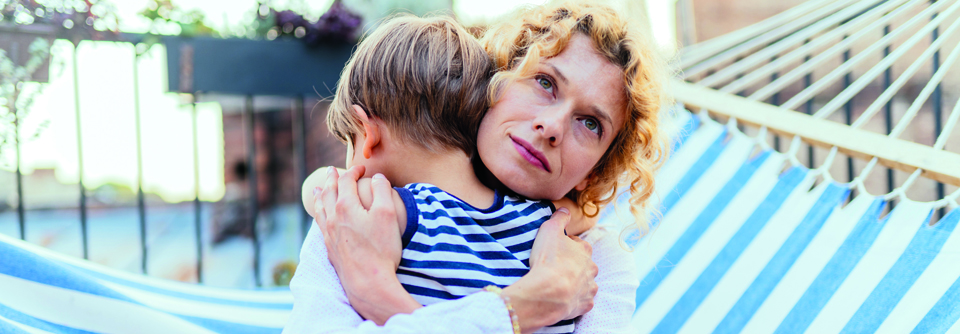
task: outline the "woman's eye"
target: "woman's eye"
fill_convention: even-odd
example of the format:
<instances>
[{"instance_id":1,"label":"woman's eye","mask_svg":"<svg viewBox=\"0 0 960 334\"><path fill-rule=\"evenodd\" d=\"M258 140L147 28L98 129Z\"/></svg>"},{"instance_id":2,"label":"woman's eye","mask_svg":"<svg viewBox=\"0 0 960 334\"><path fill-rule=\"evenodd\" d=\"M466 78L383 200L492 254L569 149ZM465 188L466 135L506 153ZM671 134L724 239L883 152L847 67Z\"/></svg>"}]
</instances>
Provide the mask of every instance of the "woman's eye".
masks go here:
<instances>
[{"instance_id":1,"label":"woman's eye","mask_svg":"<svg viewBox=\"0 0 960 334\"><path fill-rule=\"evenodd\" d=\"M552 82L545 78L540 77L535 79L537 80L537 81L540 86L544 89L548 90L552 90L553 86Z\"/></svg>"},{"instance_id":2,"label":"woman's eye","mask_svg":"<svg viewBox=\"0 0 960 334\"><path fill-rule=\"evenodd\" d=\"M589 130L599 135L601 132L600 124L595 119L589 118L583 118L585 119L581 119L582 124Z\"/></svg>"}]
</instances>

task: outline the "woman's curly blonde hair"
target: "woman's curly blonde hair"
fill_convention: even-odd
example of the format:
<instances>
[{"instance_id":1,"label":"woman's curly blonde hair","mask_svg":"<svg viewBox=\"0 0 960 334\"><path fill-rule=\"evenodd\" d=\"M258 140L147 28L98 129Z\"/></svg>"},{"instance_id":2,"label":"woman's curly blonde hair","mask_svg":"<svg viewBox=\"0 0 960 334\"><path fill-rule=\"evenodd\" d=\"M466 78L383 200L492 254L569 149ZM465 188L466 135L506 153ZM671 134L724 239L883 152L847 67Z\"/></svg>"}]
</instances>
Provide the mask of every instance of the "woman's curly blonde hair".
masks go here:
<instances>
[{"instance_id":1,"label":"woman's curly blonde hair","mask_svg":"<svg viewBox=\"0 0 960 334\"><path fill-rule=\"evenodd\" d=\"M648 200L654 189L654 173L662 164L669 150L659 126L659 112L662 106L670 105L670 99L665 91L669 70L667 63L649 36L641 32L637 26L606 6L582 1L550 4L521 10L484 32L481 43L493 60L497 71L491 81L489 93L492 105L496 103L506 87L513 81L534 76L540 60L558 55L567 45L573 35L580 33L590 38L597 47L597 52L622 70L628 104L625 124L589 176L591 180L587 188L575 195L578 203L588 217L595 217L602 207L614 200L622 187L628 187L630 194L630 210L642 235L650 229L645 213Z\"/></svg>"}]
</instances>

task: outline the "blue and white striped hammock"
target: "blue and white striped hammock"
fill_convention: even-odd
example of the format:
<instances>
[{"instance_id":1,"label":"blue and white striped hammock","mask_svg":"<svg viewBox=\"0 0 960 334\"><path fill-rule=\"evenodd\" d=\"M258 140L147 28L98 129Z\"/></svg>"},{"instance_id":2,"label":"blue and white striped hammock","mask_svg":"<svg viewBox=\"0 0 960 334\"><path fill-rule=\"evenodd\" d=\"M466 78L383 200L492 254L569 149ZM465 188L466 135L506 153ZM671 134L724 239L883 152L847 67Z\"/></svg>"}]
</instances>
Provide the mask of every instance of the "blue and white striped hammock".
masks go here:
<instances>
[{"instance_id":1,"label":"blue and white striped hammock","mask_svg":"<svg viewBox=\"0 0 960 334\"><path fill-rule=\"evenodd\" d=\"M0 333L254 333L279 333L288 318L293 302L289 289L253 290L215 288L148 277L106 267L92 262L63 255L35 245L0 234Z\"/></svg>"},{"instance_id":2,"label":"blue and white striped hammock","mask_svg":"<svg viewBox=\"0 0 960 334\"><path fill-rule=\"evenodd\" d=\"M860 195L844 206L849 189L832 181L815 184L815 173L800 166L783 171L785 159L780 152L754 152L755 142L744 134L715 122L681 113L690 132L658 177L659 185L672 191L661 193L663 216L654 233L640 241L635 252L642 275L634 324L643 332L813 332L897 332L935 333L960 329L960 233L952 233L960 218L960 209L955 209L933 226L928 225L933 208L928 204L903 201L886 217L880 218L885 201L880 196ZM289 290L247 290L212 288L151 278L104 267L0 235L0 333L57 332L267 333L280 331L293 306ZM617 219L610 212L604 220Z\"/></svg>"},{"instance_id":3,"label":"blue and white striped hammock","mask_svg":"<svg viewBox=\"0 0 960 334\"><path fill-rule=\"evenodd\" d=\"M795 166L784 170L785 156L774 151L755 152L756 142L739 131L707 119L683 143L658 176L658 186L672 191L660 193L663 218L653 233L641 240L635 252L642 279L636 298L638 306L634 320L641 333L707 333L770 332L849 333L940 333L960 330L960 233L952 233L960 219L960 208L954 209L934 225L929 225L934 204L902 200L891 213L881 218L886 202L883 197L861 194L848 203L849 187L832 181L816 183L818 172Z\"/></svg>"}]
</instances>

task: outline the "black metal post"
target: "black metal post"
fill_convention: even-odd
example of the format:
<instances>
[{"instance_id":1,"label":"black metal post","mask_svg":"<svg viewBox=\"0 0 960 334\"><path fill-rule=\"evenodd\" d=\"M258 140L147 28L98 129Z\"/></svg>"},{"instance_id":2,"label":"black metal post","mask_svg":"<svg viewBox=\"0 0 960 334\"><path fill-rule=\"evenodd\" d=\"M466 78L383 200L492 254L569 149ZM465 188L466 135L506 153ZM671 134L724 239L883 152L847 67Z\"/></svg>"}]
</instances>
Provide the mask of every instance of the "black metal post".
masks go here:
<instances>
[{"instance_id":1,"label":"black metal post","mask_svg":"<svg viewBox=\"0 0 960 334\"><path fill-rule=\"evenodd\" d=\"M808 167L813 169L815 161L814 149L812 145L807 144L808 150ZM807 100L804 107L804 112L809 115L813 115L813 109L814 99L812 98ZM813 81L812 73L809 73L804 76L804 87L805 89L811 86ZM812 56L808 55L805 58L804 63L810 60ZM808 39L804 44L808 43L809 41Z\"/></svg>"},{"instance_id":2,"label":"black metal post","mask_svg":"<svg viewBox=\"0 0 960 334\"><path fill-rule=\"evenodd\" d=\"M844 106L846 124L848 125L852 124L853 102L855 97L852 97ZM854 165L852 157L848 156L847 159L847 163L848 181L852 181L855 177ZM843 79L844 89L848 88L852 82L852 71L845 74ZM848 49L843 52L843 63L849 61L850 57L850 50ZM850 195L851 200L854 195L855 190L851 190ZM848 36L844 36L845 40Z\"/></svg>"},{"instance_id":3,"label":"black metal post","mask_svg":"<svg viewBox=\"0 0 960 334\"><path fill-rule=\"evenodd\" d=\"M9 103L14 107L9 109L13 110L14 120L14 125L16 169L17 197L18 202L17 205L17 209L19 228L19 235L21 240L25 240L25 213L23 197L22 175L20 167L21 165L19 124L20 120L15 106L16 102L15 100Z\"/></svg>"},{"instance_id":4,"label":"black metal post","mask_svg":"<svg viewBox=\"0 0 960 334\"><path fill-rule=\"evenodd\" d=\"M306 126L304 117L305 109L305 97L301 94L296 97L292 120L293 133L294 137L294 164L298 185L302 186L307 176L306 157L305 158ZM299 210L301 213L301 228L302 236L305 237L310 226L310 221L309 216L305 210ZM295 198L300 198L301 194L300 191L301 187L294 187L295 189Z\"/></svg>"},{"instance_id":5,"label":"black metal post","mask_svg":"<svg viewBox=\"0 0 960 334\"><path fill-rule=\"evenodd\" d=\"M933 92L931 101L932 103L932 111L934 119L934 142L942 132L942 111L943 107L942 98L942 86L939 82ZM938 49L934 52L932 61L933 69L932 73L936 73L940 68L940 50ZM937 181L937 199L945 198L945 187L943 183ZM939 38L939 27L935 27L932 32L931 44ZM940 208L938 211L938 218L941 218L945 216L946 212L945 208ZM934 14L931 18L932 21L938 14Z\"/></svg>"},{"instance_id":6,"label":"black metal post","mask_svg":"<svg viewBox=\"0 0 960 334\"><path fill-rule=\"evenodd\" d=\"M893 127L892 110L893 97L885 105L884 109L885 111L885 118L886 134L889 134L892 130ZM885 70L883 78L883 87L885 92L889 88L892 82L892 66ZM888 192L893 192L895 180L894 179L893 169L889 168L886 168L887 172L887 176ZM891 50L890 45L886 45L883 54L885 58L889 55ZM886 25L884 28L884 36L890 33L890 25Z\"/></svg>"},{"instance_id":7,"label":"black metal post","mask_svg":"<svg viewBox=\"0 0 960 334\"><path fill-rule=\"evenodd\" d=\"M197 262L196 266L198 283L202 283L203 254L202 235L202 223L201 204L199 198L200 192L199 152L197 122L196 93L190 94L191 104L190 102L192 121L192 130L194 174L194 186L195 190L194 207L194 215L195 239L197 254Z\"/></svg>"},{"instance_id":8,"label":"black metal post","mask_svg":"<svg viewBox=\"0 0 960 334\"><path fill-rule=\"evenodd\" d=\"M771 96L770 104L777 106L781 105L780 104L780 92L778 91ZM781 143L780 136L776 134L773 134L773 141L775 150L780 151L781 149ZM770 82L775 82L779 75L779 72L775 72L771 75ZM773 62L778 58L775 56L771 58L770 62Z\"/></svg>"},{"instance_id":9,"label":"black metal post","mask_svg":"<svg viewBox=\"0 0 960 334\"><path fill-rule=\"evenodd\" d=\"M82 238L82 250L84 259L88 259L88 244L87 221L87 209L85 189L83 183L83 165L82 144L80 102L80 98L78 74L78 47L80 42L79 41L74 44L72 64L73 68L75 103L76 126L77 132L78 166L78 174L80 197L79 207L80 213L81 230Z\"/></svg>"},{"instance_id":10,"label":"black metal post","mask_svg":"<svg viewBox=\"0 0 960 334\"><path fill-rule=\"evenodd\" d=\"M14 87L15 92L12 100L7 101L8 105L8 109L12 112L14 118L15 144L17 196L17 208L19 231L20 240L25 240L25 213L23 197L22 174L20 169L21 161L20 153L19 118L18 112L16 109L16 100L19 95L18 88ZM19 44L14 42L9 53L14 64L19 63Z\"/></svg>"},{"instance_id":11,"label":"black metal post","mask_svg":"<svg viewBox=\"0 0 960 334\"><path fill-rule=\"evenodd\" d=\"M251 225L251 232L253 240L254 254L253 268L255 281L256 286L261 286L260 271L260 254L257 224L258 219L258 199L257 184L258 172L256 166L256 147L254 121L254 108L252 95L247 95L245 101L243 112L247 150L249 197Z\"/></svg>"},{"instance_id":12,"label":"black metal post","mask_svg":"<svg viewBox=\"0 0 960 334\"><path fill-rule=\"evenodd\" d=\"M741 97L746 97L746 89L743 89L735 94ZM743 77L745 73L741 72L735 76L735 79L739 79ZM734 64L740 62L743 58L742 56L735 58ZM738 125L738 126L742 132L743 131L743 127Z\"/></svg>"},{"instance_id":13,"label":"black metal post","mask_svg":"<svg viewBox=\"0 0 960 334\"><path fill-rule=\"evenodd\" d=\"M142 153L140 110L138 66L139 62L139 55L134 47L135 53L133 68L133 89L136 142L137 172L137 193L138 215L140 225L141 261L141 269L143 274L147 274L147 249L145 199L142 186L143 182Z\"/></svg>"}]
</instances>

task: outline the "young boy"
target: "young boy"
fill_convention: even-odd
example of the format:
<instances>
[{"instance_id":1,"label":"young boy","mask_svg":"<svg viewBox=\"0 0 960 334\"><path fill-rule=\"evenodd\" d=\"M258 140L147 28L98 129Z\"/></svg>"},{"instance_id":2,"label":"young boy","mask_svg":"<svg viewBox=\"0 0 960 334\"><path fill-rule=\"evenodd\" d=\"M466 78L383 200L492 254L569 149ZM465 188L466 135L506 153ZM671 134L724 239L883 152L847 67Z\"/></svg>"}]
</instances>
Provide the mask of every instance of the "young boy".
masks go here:
<instances>
[{"instance_id":1,"label":"young boy","mask_svg":"<svg viewBox=\"0 0 960 334\"><path fill-rule=\"evenodd\" d=\"M366 178L379 173L395 184L407 184L395 192L402 250L397 276L407 291L422 305L460 298L491 285L502 287L512 284L529 271L529 256L538 227L550 218L555 208L551 202L514 198L486 187L475 174L470 159L476 148L477 129L488 107L487 85L493 70L492 63L479 43L455 22L444 18L399 17L388 21L364 39L344 69L327 118L329 130L348 146L346 166L364 165ZM572 332L575 328L572 319L544 328L551 332ZM361 201L369 207L371 189L362 182L359 186ZM290 284L297 298L298 282ZM309 179L305 184L320 184Z\"/></svg>"}]
</instances>

